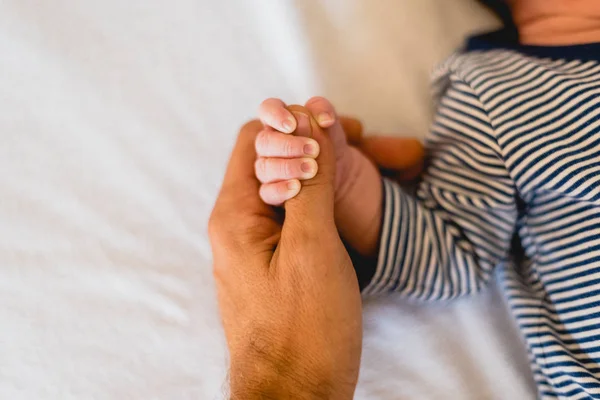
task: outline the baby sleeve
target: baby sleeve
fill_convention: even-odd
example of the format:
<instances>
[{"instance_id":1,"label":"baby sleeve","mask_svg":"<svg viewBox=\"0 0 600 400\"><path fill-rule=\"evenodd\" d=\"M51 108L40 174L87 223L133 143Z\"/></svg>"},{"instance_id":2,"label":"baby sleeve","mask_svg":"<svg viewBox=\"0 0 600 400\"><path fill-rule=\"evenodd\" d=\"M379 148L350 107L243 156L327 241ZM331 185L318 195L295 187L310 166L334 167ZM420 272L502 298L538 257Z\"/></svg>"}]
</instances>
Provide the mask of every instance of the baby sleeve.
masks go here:
<instances>
[{"instance_id":1,"label":"baby sleeve","mask_svg":"<svg viewBox=\"0 0 600 400\"><path fill-rule=\"evenodd\" d=\"M448 299L478 291L488 282L495 267L508 261L517 218L516 191L505 165L488 116L476 93L463 80L451 75L449 84L439 101L431 132L427 142L430 160L416 196L408 195L394 182L384 179L384 209L377 265L373 278L364 290L365 295L391 291L422 299Z\"/></svg>"}]
</instances>

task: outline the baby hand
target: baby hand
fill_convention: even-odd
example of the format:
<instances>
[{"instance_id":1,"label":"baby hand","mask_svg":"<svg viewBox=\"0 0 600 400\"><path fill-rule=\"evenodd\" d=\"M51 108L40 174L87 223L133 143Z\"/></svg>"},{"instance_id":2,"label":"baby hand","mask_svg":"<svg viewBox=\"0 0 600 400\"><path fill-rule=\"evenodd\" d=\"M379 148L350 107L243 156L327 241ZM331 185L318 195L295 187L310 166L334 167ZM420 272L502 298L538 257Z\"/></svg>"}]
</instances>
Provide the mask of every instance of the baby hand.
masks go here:
<instances>
[{"instance_id":1,"label":"baby hand","mask_svg":"<svg viewBox=\"0 0 600 400\"><path fill-rule=\"evenodd\" d=\"M264 125L264 129L257 136L255 146L258 158L255 163L255 173L261 184L259 193L261 198L265 203L276 206L281 204L297 195L301 187L301 181L313 178L317 173L318 165L315 159L318 155L320 150L319 145L315 140L309 137L311 133L309 115L301 112L288 110L280 100L274 99L268 99L262 103L259 112L260 118Z\"/></svg>"},{"instance_id":2,"label":"baby hand","mask_svg":"<svg viewBox=\"0 0 600 400\"><path fill-rule=\"evenodd\" d=\"M310 138L310 115L287 108L281 100L272 98L264 101L259 108L259 117L265 127L256 139L256 149L258 157L256 165L256 176L263 183L260 194L264 202L273 205L279 205L295 196L300 188L299 181L313 178L319 165L314 160L318 155L319 151L318 144ZM347 178L347 173L351 159L345 132L336 117L335 111L330 102L321 97L312 97L305 106L316 120L320 127L328 129L328 133L333 142L336 156L336 172L335 191L337 200L345 191L342 187ZM356 120L352 125L360 124Z\"/></svg>"},{"instance_id":3,"label":"baby hand","mask_svg":"<svg viewBox=\"0 0 600 400\"><path fill-rule=\"evenodd\" d=\"M318 144L310 138L311 132L310 118L315 118L319 126L326 130L333 143L336 157L335 180L335 220L342 237L361 254L370 255L376 250L381 216L382 193L380 175L373 163L356 148L349 145L344 130L330 102L321 97L312 97L305 106L311 116L287 106L279 99L267 99L260 105L259 116L265 127L258 136L255 143L258 157L255 166L256 175L262 184L260 190L260 196L267 204L279 205L299 194L302 180L314 178L319 166L315 160L319 153Z\"/></svg>"}]
</instances>

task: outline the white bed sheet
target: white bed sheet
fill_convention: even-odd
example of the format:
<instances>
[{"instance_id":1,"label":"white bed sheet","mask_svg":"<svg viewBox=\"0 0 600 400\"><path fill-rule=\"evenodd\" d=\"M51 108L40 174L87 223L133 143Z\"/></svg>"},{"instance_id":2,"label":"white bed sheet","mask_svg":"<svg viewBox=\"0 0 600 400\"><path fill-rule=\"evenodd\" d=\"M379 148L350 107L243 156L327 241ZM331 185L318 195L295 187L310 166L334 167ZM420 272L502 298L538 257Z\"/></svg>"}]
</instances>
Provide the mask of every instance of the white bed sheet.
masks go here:
<instances>
[{"instance_id":1,"label":"white bed sheet","mask_svg":"<svg viewBox=\"0 0 600 400\"><path fill-rule=\"evenodd\" d=\"M237 129L252 114L263 97L278 96L289 102L302 102L314 94L325 94L337 104L340 111L359 115L371 130L422 135L430 114L427 76L431 66L458 45L465 32L494 24L471 0L440 1L432 0L223 1L93 0L0 0L0 399L221 399L226 365L224 345L215 302L206 224ZM481 295L449 304L417 305L391 297L368 301L365 306L365 349L357 399L526 399L535 397L524 348L496 288Z\"/></svg>"}]
</instances>

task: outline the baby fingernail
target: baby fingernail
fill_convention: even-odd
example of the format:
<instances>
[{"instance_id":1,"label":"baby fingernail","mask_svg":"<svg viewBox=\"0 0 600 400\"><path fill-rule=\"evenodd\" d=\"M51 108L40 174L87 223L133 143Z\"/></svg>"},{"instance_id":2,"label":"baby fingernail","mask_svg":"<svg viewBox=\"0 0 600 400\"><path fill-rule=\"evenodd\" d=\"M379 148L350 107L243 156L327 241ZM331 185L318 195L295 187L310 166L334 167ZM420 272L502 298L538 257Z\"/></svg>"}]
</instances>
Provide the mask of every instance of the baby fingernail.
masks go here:
<instances>
[{"instance_id":1,"label":"baby fingernail","mask_svg":"<svg viewBox=\"0 0 600 400\"><path fill-rule=\"evenodd\" d=\"M305 144L303 147L304 154L312 156L316 156L317 155L319 151L318 146L315 142L315 144L311 143L307 143L309 144Z\"/></svg>"},{"instance_id":2,"label":"baby fingernail","mask_svg":"<svg viewBox=\"0 0 600 400\"><path fill-rule=\"evenodd\" d=\"M329 124L334 121L334 120L333 116L330 113L324 112L322 113L321 113L317 116L317 120L319 124L320 125Z\"/></svg>"},{"instance_id":3,"label":"baby fingernail","mask_svg":"<svg viewBox=\"0 0 600 400\"><path fill-rule=\"evenodd\" d=\"M308 175L311 175L315 173L316 171L316 163L313 161L305 161L301 163L301 168L302 172Z\"/></svg>"}]
</instances>

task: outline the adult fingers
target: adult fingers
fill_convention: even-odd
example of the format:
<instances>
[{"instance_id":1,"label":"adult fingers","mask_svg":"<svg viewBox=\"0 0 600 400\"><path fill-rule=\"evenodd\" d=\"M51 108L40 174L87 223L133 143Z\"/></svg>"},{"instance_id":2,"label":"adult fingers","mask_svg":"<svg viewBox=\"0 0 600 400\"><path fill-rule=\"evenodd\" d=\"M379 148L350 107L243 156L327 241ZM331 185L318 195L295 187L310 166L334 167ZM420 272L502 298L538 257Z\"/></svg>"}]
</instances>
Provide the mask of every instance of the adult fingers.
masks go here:
<instances>
[{"instance_id":1,"label":"adult fingers","mask_svg":"<svg viewBox=\"0 0 600 400\"><path fill-rule=\"evenodd\" d=\"M282 100L275 98L270 98L263 101L259 107L259 118L263 124L285 133L292 133L296 128L296 121L287 109L285 104Z\"/></svg>"}]
</instances>

